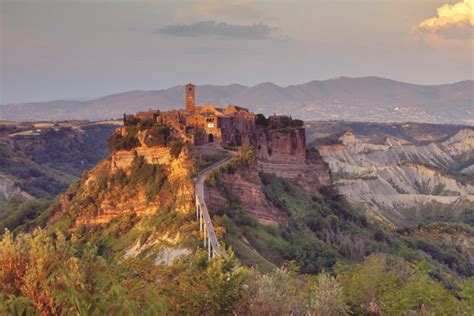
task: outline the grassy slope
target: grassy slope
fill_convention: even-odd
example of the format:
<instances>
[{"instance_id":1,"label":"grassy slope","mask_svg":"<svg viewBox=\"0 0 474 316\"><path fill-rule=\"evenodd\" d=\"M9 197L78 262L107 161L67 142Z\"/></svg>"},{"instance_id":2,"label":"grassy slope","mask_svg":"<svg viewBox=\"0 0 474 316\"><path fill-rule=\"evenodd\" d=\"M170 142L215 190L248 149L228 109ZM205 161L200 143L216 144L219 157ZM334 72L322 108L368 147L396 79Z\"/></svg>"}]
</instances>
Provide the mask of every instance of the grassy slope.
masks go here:
<instances>
[{"instance_id":1,"label":"grassy slope","mask_svg":"<svg viewBox=\"0 0 474 316\"><path fill-rule=\"evenodd\" d=\"M289 261L295 261L303 273L316 273L323 270L331 269L335 262L346 261L357 262L371 253L382 252L393 254L412 262L421 261L426 263L431 267L433 277L444 282L448 288L454 275L472 276L474 270L462 253L454 247L442 247L435 245L430 245L406 232L402 233L390 231L383 227L369 222L361 212L352 208L333 188L323 188L318 196L308 196L303 189L288 181L269 174L260 174L266 197L276 207L288 216L289 222L286 227L271 227L260 224L246 214L237 197L231 196L217 177L216 185L229 202L223 207L212 211L217 224L226 228L225 242L232 247L236 254L245 264L255 266L264 271L268 271Z\"/></svg>"}]
</instances>

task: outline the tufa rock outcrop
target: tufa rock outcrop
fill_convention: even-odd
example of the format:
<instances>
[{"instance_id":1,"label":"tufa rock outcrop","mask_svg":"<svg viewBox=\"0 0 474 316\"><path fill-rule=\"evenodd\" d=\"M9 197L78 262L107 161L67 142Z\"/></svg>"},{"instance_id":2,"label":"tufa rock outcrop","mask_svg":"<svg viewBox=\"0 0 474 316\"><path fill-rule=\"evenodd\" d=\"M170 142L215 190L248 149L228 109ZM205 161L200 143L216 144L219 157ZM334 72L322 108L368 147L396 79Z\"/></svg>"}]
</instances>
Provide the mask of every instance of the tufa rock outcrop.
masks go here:
<instances>
[{"instance_id":1,"label":"tufa rock outcrop","mask_svg":"<svg viewBox=\"0 0 474 316\"><path fill-rule=\"evenodd\" d=\"M257 169L262 172L275 174L280 177L294 181L300 185L307 191L313 193L323 186L327 186L331 184L331 177L328 165L324 162L319 154L316 150L308 150L306 146L305 128L298 128L290 129L284 128L282 129L262 129L258 134L256 149L257 157Z\"/></svg>"},{"instance_id":2,"label":"tufa rock outcrop","mask_svg":"<svg viewBox=\"0 0 474 316\"><path fill-rule=\"evenodd\" d=\"M232 174L224 172L220 176L220 183L226 190L227 196L216 187L212 186L208 188L208 205L215 209L224 208L228 200L229 196L234 199L238 199L245 210L248 214L262 224L275 226L282 225L286 225L288 221L285 215L276 208L267 200L263 190L263 185L255 168L251 168L246 170L239 170Z\"/></svg>"},{"instance_id":3,"label":"tufa rock outcrop","mask_svg":"<svg viewBox=\"0 0 474 316\"><path fill-rule=\"evenodd\" d=\"M196 171L192 155L185 146L175 158L167 147L138 147L131 150L121 150L112 153L108 159L101 162L84 176L81 182L73 186L61 197L58 213L70 215L76 227L81 224L99 224L109 222L112 218L128 214L135 214L139 216L152 214L166 207L171 207L178 212L193 211L194 184L191 178Z\"/></svg>"}]
</instances>

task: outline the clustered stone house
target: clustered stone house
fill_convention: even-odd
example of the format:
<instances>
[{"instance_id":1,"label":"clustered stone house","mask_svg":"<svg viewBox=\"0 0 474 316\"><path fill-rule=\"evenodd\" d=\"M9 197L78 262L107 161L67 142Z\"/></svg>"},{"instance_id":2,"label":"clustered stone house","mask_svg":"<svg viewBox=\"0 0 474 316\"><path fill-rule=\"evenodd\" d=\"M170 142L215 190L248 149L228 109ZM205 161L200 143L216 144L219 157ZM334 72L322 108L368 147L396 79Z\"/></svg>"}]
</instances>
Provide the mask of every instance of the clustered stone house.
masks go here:
<instances>
[{"instance_id":1,"label":"clustered stone house","mask_svg":"<svg viewBox=\"0 0 474 316\"><path fill-rule=\"evenodd\" d=\"M158 122L172 127L184 141L198 145L201 145L213 142L219 142L224 145L235 146L247 145L252 143L252 138L255 134L255 114L250 112L247 108L230 105L226 108L219 108L212 104L208 104L200 106L195 105L195 94L196 88L192 83L185 86L186 104L186 109L163 111L151 109L145 112L139 112L135 115L124 115L124 126L132 119L137 118L141 120L152 118Z\"/></svg>"}]
</instances>

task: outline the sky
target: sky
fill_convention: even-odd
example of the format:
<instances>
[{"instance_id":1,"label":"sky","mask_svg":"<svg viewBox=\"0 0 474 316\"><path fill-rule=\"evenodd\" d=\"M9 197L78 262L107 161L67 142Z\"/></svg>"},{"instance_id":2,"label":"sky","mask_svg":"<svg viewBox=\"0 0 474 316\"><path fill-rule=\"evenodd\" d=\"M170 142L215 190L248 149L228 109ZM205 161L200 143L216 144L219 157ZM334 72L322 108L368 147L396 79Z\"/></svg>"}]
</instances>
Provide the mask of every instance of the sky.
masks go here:
<instances>
[{"instance_id":1,"label":"sky","mask_svg":"<svg viewBox=\"0 0 474 316\"><path fill-rule=\"evenodd\" d=\"M253 85L263 82L272 82L283 86L344 76L354 77L377 76L418 84L441 84L473 79L474 39L474 0L334 0L196 1L176 0L172 1L102 0L63 1L37 0L0 0L0 104L61 99L90 98L132 90L156 90L186 83L224 85L234 83Z\"/></svg>"}]
</instances>

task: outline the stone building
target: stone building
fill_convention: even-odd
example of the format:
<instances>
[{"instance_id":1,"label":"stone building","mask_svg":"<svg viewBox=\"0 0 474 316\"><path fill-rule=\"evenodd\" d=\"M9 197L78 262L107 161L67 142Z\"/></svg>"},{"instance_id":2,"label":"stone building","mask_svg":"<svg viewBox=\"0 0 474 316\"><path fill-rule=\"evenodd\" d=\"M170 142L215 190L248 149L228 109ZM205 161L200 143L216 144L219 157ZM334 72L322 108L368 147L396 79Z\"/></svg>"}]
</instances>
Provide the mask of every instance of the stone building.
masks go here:
<instances>
[{"instance_id":1,"label":"stone building","mask_svg":"<svg viewBox=\"0 0 474 316\"><path fill-rule=\"evenodd\" d=\"M250 112L247 108L230 105L226 108L219 108L212 104L207 104L199 106L195 102L196 90L195 85L190 83L185 86L185 109L179 110L160 111L151 109L145 112L140 112L135 115L124 115L124 125L141 120L153 119L162 124L170 126L177 131L180 136L184 141L198 145L216 142L229 146L240 146L252 143L252 138L255 133L255 114Z\"/></svg>"}]
</instances>

